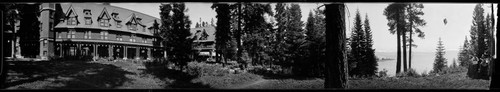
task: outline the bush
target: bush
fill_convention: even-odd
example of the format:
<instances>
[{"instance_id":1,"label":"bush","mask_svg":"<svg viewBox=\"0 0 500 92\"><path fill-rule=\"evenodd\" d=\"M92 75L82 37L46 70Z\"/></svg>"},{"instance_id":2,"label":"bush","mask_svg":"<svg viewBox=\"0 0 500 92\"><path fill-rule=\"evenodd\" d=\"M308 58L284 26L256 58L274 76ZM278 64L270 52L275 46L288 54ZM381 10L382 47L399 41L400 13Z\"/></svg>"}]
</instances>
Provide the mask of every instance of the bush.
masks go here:
<instances>
[{"instance_id":1,"label":"bush","mask_svg":"<svg viewBox=\"0 0 500 92\"><path fill-rule=\"evenodd\" d=\"M229 88L232 86L236 86L250 82L260 79L260 76L250 73L242 73L238 74L229 74L222 76L203 76L192 81L195 82L201 82L201 83L210 85L214 88Z\"/></svg>"},{"instance_id":2,"label":"bush","mask_svg":"<svg viewBox=\"0 0 500 92\"><path fill-rule=\"evenodd\" d=\"M421 73L421 77L425 77L429 76L429 73L428 73L425 71Z\"/></svg>"},{"instance_id":3,"label":"bush","mask_svg":"<svg viewBox=\"0 0 500 92\"><path fill-rule=\"evenodd\" d=\"M444 69L440 72L438 73L441 74L449 74L458 73L465 72L468 70L464 67L447 67L443 68Z\"/></svg>"},{"instance_id":4,"label":"bush","mask_svg":"<svg viewBox=\"0 0 500 92\"><path fill-rule=\"evenodd\" d=\"M401 77L421 77L421 75L416 72L415 69L409 69L408 71L397 74L396 76Z\"/></svg>"},{"instance_id":5,"label":"bush","mask_svg":"<svg viewBox=\"0 0 500 92\"><path fill-rule=\"evenodd\" d=\"M208 64L201 62L203 63L193 62L189 62L187 66L187 72L189 75L201 77L202 76L223 76L230 73L228 69L224 69L221 65Z\"/></svg>"},{"instance_id":6,"label":"bush","mask_svg":"<svg viewBox=\"0 0 500 92\"><path fill-rule=\"evenodd\" d=\"M378 72L378 77L387 77L387 74L388 70L384 69L383 70Z\"/></svg>"}]
</instances>

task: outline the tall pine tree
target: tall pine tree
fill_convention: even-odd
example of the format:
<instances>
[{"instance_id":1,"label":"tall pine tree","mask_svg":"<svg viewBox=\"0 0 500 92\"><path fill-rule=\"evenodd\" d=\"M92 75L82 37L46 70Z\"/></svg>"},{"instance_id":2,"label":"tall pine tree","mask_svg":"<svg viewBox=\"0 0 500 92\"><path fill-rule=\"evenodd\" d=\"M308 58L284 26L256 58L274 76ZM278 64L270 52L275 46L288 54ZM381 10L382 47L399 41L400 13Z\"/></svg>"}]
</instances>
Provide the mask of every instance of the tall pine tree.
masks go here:
<instances>
[{"instance_id":1,"label":"tall pine tree","mask_svg":"<svg viewBox=\"0 0 500 92\"><path fill-rule=\"evenodd\" d=\"M377 70L378 62L377 63L377 58L375 54L375 49L373 49L373 46L372 33L369 21L368 15L366 14L365 20L363 26L364 26L365 38L364 37L365 43L363 44L366 44L364 48L365 52L365 57L364 61L367 62L360 66L362 67L366 67L362 70L366 73L363 74L366 76L373 76L376 74Z\"/></svg>"},{"instance_id":2,"label":"tall pine tree","mask_svg":"<svg viewBox=\"0 0 500 92\"><path fill-rule=\"evenodd\" d=\"M438 45L436 50L436 54L434 55L436 55L433 66L433 71L434 73L438 73L442 71L443 68L447 67L447 61L445 57L444 58L445 53L445 49L443 44L441 38L439 38Z\"/></svg>"},{"instance_id":3,"label":"tall pine tree","mask_svg":"<svg viewBox=\"0 0 500 92\"><path fill-rule=\"evenodd\" d=\"M350 55L348 59L349 68L349 72L350 76L357 75L361 75L363 74L361 70L362 66L358 66L366 61L363 60L364 57L365 59L363 48L364 39L365 37L363 29L361 17L359 13L359 10L357 10L356 13L354 20L354 27L351 32L350 42L350 46L351 50L349 55Z\"/></svg>"},{"instance_id":4,"label":"tall pine tree","mask_svg":"<svg viewBox=\"0 0 500 92\"><path fill-rule=\"evenodd\" d=\"M187 10L184 3L176 3L172 4L162 4L160 7L161 12L160 13L162 20L162 25L160 29L161 31L166 33L162 36L165 40L166 48L169 53L167 56L168 56L169 61L173 62L177 65L183 67L187 65L187 62L191 61L192 43L193 39L189 38L188 38L191 34L189 31L190 26L191 22L189 19L189 17L184 14ZM170 16L169 12L173 12L174 14Z\"/></svg>"}]
</instances>

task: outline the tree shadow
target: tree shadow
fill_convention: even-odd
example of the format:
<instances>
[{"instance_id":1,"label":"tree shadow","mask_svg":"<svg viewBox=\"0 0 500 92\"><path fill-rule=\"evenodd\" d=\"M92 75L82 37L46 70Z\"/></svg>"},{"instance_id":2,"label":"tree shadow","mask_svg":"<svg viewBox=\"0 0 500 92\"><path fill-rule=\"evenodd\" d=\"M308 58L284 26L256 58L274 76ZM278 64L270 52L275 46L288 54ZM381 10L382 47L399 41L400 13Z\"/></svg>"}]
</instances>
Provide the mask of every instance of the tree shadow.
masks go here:
<instances>
[{"instance_id":1,"label":"tree shadow","mask_svg":"<svg viewBox=\"0 0 500 92\"><path fill-rule=\"evenodd\" d=\"M143 64L145 65L146 69L144 69L142 73L145 73L150 74L164 81L167 81L167 86L164 87L167 88L199 88L208 89L212 88L208 85L207 85L200 83L193 83L192 80L196 78L196 76L190 75L187 73L183 72L179 70L174 69L170 69L166 66L167 64L166 63L156 62L144 62ZM169 83L170 80L174 80L170 82Z\"/></svg>"},{"instance_id":2,"label":"tree shadow","mask_svg":"<svg viewBox=\"0 0 500 92\"><path fill-rule=\"evenodd\" d=\"M135 74L127 71L113 65L105 64L93 63L88 61L76 60L65 60L63 61L56 61L34 62L8 62L13 64L10 69L9 73L10 73L7 84L7 87L10 87L26 83L29 83L37 81L50 81L50 82L59 85L48 85L42 88L53 89L79 89L83 88L88 89L114 88L123 85L125 82L132 81L124 75L129 74Z\"/></svg>"}]
</instances>

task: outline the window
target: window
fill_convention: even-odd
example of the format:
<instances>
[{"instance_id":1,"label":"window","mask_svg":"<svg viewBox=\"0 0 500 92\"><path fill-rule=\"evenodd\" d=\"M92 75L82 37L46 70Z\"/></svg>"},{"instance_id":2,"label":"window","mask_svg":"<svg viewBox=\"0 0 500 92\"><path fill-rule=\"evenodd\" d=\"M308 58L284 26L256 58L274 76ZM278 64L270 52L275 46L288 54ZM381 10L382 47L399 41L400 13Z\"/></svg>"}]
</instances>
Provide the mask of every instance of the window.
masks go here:
<instances>
[{"instance_id":1,"label":"window","mask_svg":"<svg viewBox=\"0 0 500 92\"><path fill-rule=\"evenodd\" d=\"M133 30L133 31L137 30L137 24L132 24L129 26L129 30Z\"/></svg>"},{"instance_id":2,"label":"window","mask_svg":"<svg viewBox=\"0 0 500 92\"><path fill-rule=\"evenodd\" d=\"M104 31L101 31L100 34L100 39L104 39L104 35L105 35Z\"/></svg>"},{"instance_id":3,"label":"window","mask_svg":"<svg viewBox=\"0 0 500 92\"><path fill-rule=\"evenodd\" d=\"M77 23L77 18L75 17L70 17L68 20L67 25L76 25Z\"/></svg>"},{"instance_id":4,"label":"window","mask_svg":"<svg viewBox=\"0 0 500 92\"><path fill-rule=\"evenodd\" d=\"M116 22L117 28L121 28L122 26L121 21L118 21Z\"/></svg>"},{"instance_id":5,"label":"window","mask_svg":"<svg viewBox=\"0 0 500 92\"><path fill-rule=\"evenodd\" d=\"M75 33L76 35L76 31L69 31L72 33L70 35L72 36L69 38L76 38Z\"/></svg>"},{"instance_id":6,"label":"window","mask_svg":"<svg viewBox=\"0 0 500 92\"><path fill-rule=\"evenodd\" d=\"M101 31L101 38L99 39L107 39L107 35L108 35L107 31Z\"/></svg>"},{"instance_id":7,"label":"window","mask_svg":"<svg viewBox=\"0 0 500 92\"><path fill-rule=\"evenodd\" d=\"M75 38L75 33L77 33L73 30L70 30L68 33L67 38Z\"/></svg>"},{"instance_id":8,"label":"window","mask_svg":"<svg viewBox=\"0 0 500 92\"><path fill-rule=\"evenodd\" d=\"M58 38L62 38L62 36L61 32L57 32L58 36Z\"/></svg>"},{"instance_id":9,"label":"window","mask_svg":"<svg viewBox=\"0 0 500 92\"><path fill-rule=\"evenodd\" d=\"M117 35L116 38L118 41L122 41L122 39L121 35Z\"/></svg>"},{"instance_id":10,"label":"window","mask_svg":"<svg viewBox=\"0 0 500 92\"><path fill-rule=\"evenodd\" d=\"M108 32L106 31L105 30L104 39L108 39Z\"/></svg>"},{"instance_id":11,"label":"window","mask_svg":"<svg viewBox=\"0 0 500 92\"><path fill-rule=\"evenodd\" d=\"M100 26L104 27L108 27L109 25L109 19L101 19L100 22Z\"/></svg>"},{"instance_id":12,"label":"window","mask_svg":"<svg viewBox=\"0 0 500 92\"><path fill-rule=\"evenodd\" d=\"M92 23L91 18L86 18L85 21L86 26L87 25L91 25Z\"/></svg>"},{"instance_id":13,"label":"window","mask_svg":"<svg viewBox=\"0 0 500 92\"><path fill-rule=\"evenodd\" d=\"M90 39L91 38L90 35L90 31L85 31L84 36L85 39Z\"/></svg>"},{"instance_id":14,"label":"window","mask_svg":"<svg viewBox=\"0 0 500 92\"><path fill-rule=\"evenodd\" d=\"M135 35L132 34L130 37L129 41L134 42L135 42Z\"/></svg>"}]
</instances>

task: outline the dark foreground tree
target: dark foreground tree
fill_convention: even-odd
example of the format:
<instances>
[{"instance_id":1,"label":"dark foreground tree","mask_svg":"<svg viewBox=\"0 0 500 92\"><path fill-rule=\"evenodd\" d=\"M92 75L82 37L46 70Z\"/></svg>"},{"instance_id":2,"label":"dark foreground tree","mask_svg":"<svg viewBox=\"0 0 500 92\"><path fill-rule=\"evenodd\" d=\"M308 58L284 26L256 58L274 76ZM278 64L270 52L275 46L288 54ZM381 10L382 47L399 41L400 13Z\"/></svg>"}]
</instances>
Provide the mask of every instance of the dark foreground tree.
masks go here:
<instances>
[{"instance_id":1,"label":"dark foreground tree","mask_svg":"<svg viewBox=\"0 0 500 92\"><path fill-rule=\"evenodd\" d=\"M176 64L177 65L181 66L181 68L187 65L187 62L191 61L192 47L191 45L193 40L187 37L191 35L189 31L190 26L191 22L189 19L189 17L184 14L187 10L184 3L175 3L173 4L163 4L160 6L160 10L161 10L160 14L162 21L162 25L160 29L160 30L165 33L162 35L165 40L166 48L169 53L167 56L168 56L168 60ZM175 13L170 16L169 12Z\"/></svg>"},{"instance_id":2,"label":"dark foreground tree","mask_svg":"<svg viewBox=\"0 0 500 92\"><path fill-rule=\"evenodd\" d=\"M228 45L230 45L231 44L227 44L231 41L230 22L230 18L231 20L230 13L230 8L228 4L222 4L216 3L218 4L213 4L211 8L216 10L215 11L217 12L217 17L216 15L217 21L217 25L215 34L216 46L216 53L218 54L216 60L218 62L220 62L221 59L225 59L224 60L223 66L225 67L225 62L226 64L227 63L227 59L226 61L225 58L221 58L220 54L222 54L222 56L228 56L229 53L224 53L225 50L230 49Z\"/></svg>"},{"instance_id":3,"label":"dark foreground tree","mask_svg":"<svg viewBox=\"0 0 500 92\"><path fill-rule=\"evenodd\" d=\"M495 65L498 65L498 55L496 55L496 58L494 60L491 65L492 65L492 71L491 71L492 73L491 78L490 89L499 89L500 87L500 80L497 78L500 78L500 74L497 71L500 69ZM500 33L499 35L498 29L500 29L500 23L497 23L496 26L496 37L497 39L500 38ZM497 10L496 14L497 18L500 18L500 9L497 9ZM494 50L498 53L500 50L500 49L496 49ZM500 7L500 4L497 4L497 8ZM496 21L499 22L500 20L498 19ZM493 17L492 19L494 19ZM493 23L495 23L494 21ZM492 11L493 13L493 10Z\"/></svg>"},{"instance_id":4,"label":"dark foreground tree","mask_svg":"<svg viewBox=\"0 0 500 92\"><path fill-rule=\"evenodd\" d=\"M437 49L436 49L437 51L435 55L436 55L433 66L433 70L431 70L435 73L438 73L442 71L443 68L447 67L447 62L445 57L444 59L445 49L442 43L441 38L439 38Z\"/></svg>"},{"instance_id":5,"label":"dark foreground tree","mask_svg":"<svg viewBox=\"0 0 500 92\"><path fill-rule=\"evenodd\" d=\"M346 45L345 40L346 42L345 31L345 5L342 3L338 4L326 4L325 7L325 13L326 29L325 34L326 32L327 53L326 53L328 57L327 58L326 65L325 84L324 82L325 88L336 88L343 89L348 88L347 81L347 74L348 76L347 70L346 55L345 51L346 49Z\"/></svg>"}]
</instances>

